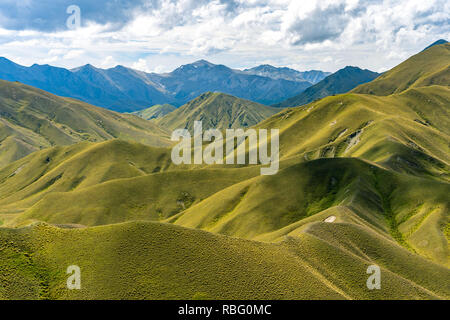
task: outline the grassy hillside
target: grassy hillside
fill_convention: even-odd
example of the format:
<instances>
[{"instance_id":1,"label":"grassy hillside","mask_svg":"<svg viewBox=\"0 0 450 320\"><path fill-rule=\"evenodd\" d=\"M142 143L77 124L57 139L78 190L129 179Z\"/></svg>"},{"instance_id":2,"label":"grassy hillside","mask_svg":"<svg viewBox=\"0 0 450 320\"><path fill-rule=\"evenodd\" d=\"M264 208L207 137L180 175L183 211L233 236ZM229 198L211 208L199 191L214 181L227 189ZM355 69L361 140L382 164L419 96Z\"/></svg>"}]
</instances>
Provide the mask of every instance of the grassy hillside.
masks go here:
<instances>
[{"instance_id":1,"label":"grassy hillside","mask_svg":"<svg viewBox=\"0 0 450 320\"><path fill-rule=\"evenodd\" d=\"M268 77L274 79L283 79L293 81L307 81L311 83L311 84L315 84L322 80L327 76L331 74L330 72L324 72L319 70L315 70L305 71L301 72L296 70L285 67L275 67L271 65L265 64L266 65L261 65L248 69L242 70L243 73L256 75L264 77Z\"/></svg>"},{"instance_id":2,"label":"grassy hillside","mask_svg":"<svg viewBox=\"0 0 450 320\"><path fill-rule=\"evenodd\" d=\"M347 94L327 98L300 108L288 109L259 124L259 128L280 128L280 152L282 160L294 157L309 160L326 157L356 157L376 162L384 167L400 172L449 180L450 149L449 142L449 123L450 88L441 86L432 86L408 90L400 94L386 97L380 97L371 95Z\"/></svg>"},{"instance_id":3,"label":"grassy hillside","mask_svg":"<svg viewBox=\"0 0 450 320\"><path fill-rule=\"evenodd\" d=\"M135 222L123 224L83 229L61 229L42 224L22 229L0 229L0 262L3 271L0 277L0 297L10 299L36 298L51 299L266 299L358 299L420 298L425 299L448 298L450 293L445 281L450 275L448 270L410 253L376 234L361 230L346 224L327 225L323 223L313 225L308 232L297 238L289 238L278 244L263 243L231 238L165 224ZM366 287L366 268L375 262L382 267L383 281L382 290L369 291ZM78 264L82 273L82 289L70 291L65 288L67 276L65 272L68 265ZM355 245L348 244L347 240L334 235L331 228L339 230L338 234L355 234Z\"/></svg>"},{"instance_id":4,"label":"grassy hillside","mask_svg":"<svg viewBox=\"0 0 450 320\"><path fill-rule=\"evenodd\" d=\"M250 120L263 119L254 128L280 129L280 171L273 176L260 176L260 166L194 165L174 166L170 158L171 150L118 139L89 141L37 151L0 169L0 298L87 299L198 299L450 299L450 265L450 199L450 91L447 68L443 73L432 73L440 66L426 65L437 82L426 80L424 63L430 63L430 52L447 49L446 45L437 45L408 60L398 73L388 72L387 84L410 82L402 90L384 95L353 92L324 98L301 107L287 109L271 116L261 113L273 109L218 93L208 93L156 121L170 128L192 128L193 120L203 120L204 128L244 127ZM8 132L24 143L3 156L10 157L14 152L26 154L27 146L47 142L47 135L2 118L5 145L15 145ZM82 291L65 290L66 268L74 263L82 268ZM367 267L374 264L382 268L382 289L371 291L366 288ZM435 65L448 65L449 56L440 54ZM371 85L381 88L389 88L376 79ZM38 116L42 113L40 102L32 111ZM55 107L55 117L65 108ZM92 130L92 135L104 132Z\"/></svg>"},{"instance_id":5,"label":"grassy hillside","mask_svg":"<svg viewBox=\"0 0 450 320\"><path fill-rule=\"evenodd\" d=\"M373 82L362 85L356 88L353 92L358 93L364 93L378 95L389 95L395 93L400 93L410 88L415 88L433 85L437 85L450 86L450 43L445 44L437 45L431 47L407 60L391 70L385 73Z\"/></svg>"},{"instance_id":6,"label":"grassy hillside","mask_svg":"<svg viewBox=\"0 0 450 320\"><path fill-rule=\"evenodd\" d=\"M156 121L161 127L172 129L187 128L192 132L194 121L203 121L203 129L214 128L220 129L250 127L278 112L280 110L222 93L217 93L208 92L191 101L183 106Z\"/></svg>"},{"instance_id":7,"label":"grassy hillside","mask_svg":"<svg viewBox=\"0 0 450 320\"><path fill-rule=\"evenodd\" d=\"M155 105L149 108L131 113L146 120L158 119L170 113L175 110L177 108L169 104L164 104L162 105Z\"/></svg>"},{"instance_id":8,"label":"grassy hillside","mask_svg":"<svg viewBox=\"0 0 450 320\"><path fill-rule=\"evenodd\" d=\"M179 225L242 238L269 241L273 241L298 232L307 224L333 216L337 218L336 222L344 222L360 225L393 239L406 248L419 251L429 258L444 264L449 264L449 253L445 230L446 225L450 222L447 215L450 205L448 197L450 190L450 184L422 179L392 172L356 159L342 158L340 159L323 159L290 166L273 176L259 176L227 188L219 192L168 220ZM415 237L420 234L422 243L415 241ZM434 230L431 234L426 231ZM426 191L422 190L426 185Z\"/></svg>"},{"instance_id":9,"label":"grassy hillside","mask_svg":"<svg viewBox=\"0 0 450 320\"><path fill-rule=\"evenodd\" d=\"M282 108L299 106L307 104L313 101L321 99L330 96L347 92L361 84L371 81L379 76L379 74L368 70L363 70L356 67L347 67L340 70L335 73L330 75L318 83L308 88L300 94L274 105L274 107L280 107Z\"/></svg>"},{"instance_id":10,"label":"grassy hillside","mask_svg":"<svg viewBox=\"0 0 450 320\"><path fill-rule=\"evenodd\" d=\"M179 170L171 165L170 159L164 149L154 149L141 145L134 145L119 141L113 141L100 144L88 144L54 149L50 154L42 151L40 157L29 156L0 172L1 183L0 216L5 226L19 226L35 221L44 221L56 224L70 224L92 226L136 220L166 221L184 226L242 238L273 241L298 229L307 223L324 220L331 215L343 221L360 224L390 237L400 245L445 265L449 263L448 238L445 234L445 229L449 222L447 215L449 204L447 197L450 186L445 183L392 172L356 159L324 159L290 165L291 160L282 161L282 170L275 176L260 176L258 167L227 169L198 168L189 170ZM427 192L422 191L425 185Z\"/></svg>"},{"instance_id":11,"label":"grassy hillside","mask_svg":"<svg viewBox=\"0 0 450 320\"><path fill-rule=\"evenodd\" d=\"M181 170L172 164L169 149L151 147L119 140L112 140L101 143L84 143L71 146L46 149L28 156L0 170L0 218L4 220L5 226L10 219L20 224L30 220L37 220L63 224L67 223L89 225L95 225L122 222L136 219L153 220L161 220L179 212L225 187L259 174L258 168L212 169Z\"/></svg>"},{"instance_id":12,"label":"grassy hillside","mask_svg":"<svg viewBox=\"0 0 450 320\"><path fill-rule=\"evenodd\" d=\"M132 115L124 115L89 105L73 99L58 97L38 89L18 83L0 80L0 167L20 158L29 153L52 146L68 145L84 141L97 142L115 138L119 138L124 140L135 141L154 146L169 146L168 133L151 123Z\"/></svg>"}]
</instances>

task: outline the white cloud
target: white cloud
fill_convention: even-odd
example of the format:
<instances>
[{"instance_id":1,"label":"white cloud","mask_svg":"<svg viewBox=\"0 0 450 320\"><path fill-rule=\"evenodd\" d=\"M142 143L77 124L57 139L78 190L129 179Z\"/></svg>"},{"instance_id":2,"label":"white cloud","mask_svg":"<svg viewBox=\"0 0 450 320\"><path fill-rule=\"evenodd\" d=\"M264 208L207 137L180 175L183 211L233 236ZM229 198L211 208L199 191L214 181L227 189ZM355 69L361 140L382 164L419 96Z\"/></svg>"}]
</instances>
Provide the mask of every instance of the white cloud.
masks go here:
<instances>
[{"instance_id":1,"label":"white cloud","mask_svg":"<svg viewBox=\"0 0 450 320\"><path fill-rule=\"evenodd\" d=\"M68 60L72 59L77 58L83 55L85 51L83 50L71 50L63 56L63 59L67 59Z\"/></svg>"},{"instance_id":2,"label":"white cloud","mask_svg":"<svg viewBox=\"0 0 450 320\"><path fill-rule=\"evenodd\" d=\"M438 39L450 37L450 3L445 0L310 0L306 1L288 0L239 1L173 0L160 0L158 5L145 10L139 7L132 11L130 22L113 31L113 25L88 22L79 30L47 31L25 30L18 32L0 28L0 45L4 56L16 61L24 61L28 64L41 63L50 59L57 65L72 67L88 63L104 67L121 64L145 71L168 70L181 64L202 58L236 67L250 67L265 61L271 61L277 65L294 65L304 69L322 69L331 72L346 65L356 65L374 70L388 69Z\"/></svg>"},{"instance_id":3,"label":"white cloud","mask_svg":"<svg viewBox=\"0 0 450 320\"><path fill-rule=\"evenodd\" d=\"M149 72L146 60L141 58L136 62L132 64L132 68L138 70L146 72Z\"/></svg>"},{"instance_id":4,"label":"white cloud","mask_svg":"<svg viewBox=\"0 0 450 320\"><path fill-rule=\"evenodd\" d=\"M100 64L101 67L104 68L111 68L117 65L117 63L112 56L107 56Z\"/></svg>"}]
</instances>

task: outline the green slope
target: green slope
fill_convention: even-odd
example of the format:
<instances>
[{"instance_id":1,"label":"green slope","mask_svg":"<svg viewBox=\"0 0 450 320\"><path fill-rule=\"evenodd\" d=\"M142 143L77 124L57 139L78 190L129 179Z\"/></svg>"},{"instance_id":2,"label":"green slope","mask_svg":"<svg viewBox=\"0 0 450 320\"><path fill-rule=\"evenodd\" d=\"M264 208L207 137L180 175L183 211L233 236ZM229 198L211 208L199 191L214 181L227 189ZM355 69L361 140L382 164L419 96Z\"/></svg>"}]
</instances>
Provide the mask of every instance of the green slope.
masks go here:
<instances>
[{"instance_id":1,"label":"green slope","mask_svg":"<svg viewBox=\"0 0 450 320\"><path fill-rule=\"evenodd\" d=\"M158 119L170 113L175 110L177 108L169 104L164 104L162 105L155 105L149 108L131 113L135 115L136 115L146 120Z\"/></svg>"},{"instance_id":2,"label":"green slope","mask_svg":"<svg viewBox=\"0 0 450 320\"><path fill-rule=\"evenodd\" d=\"M154 124L132 115L126 115L113 112L72 99L59 97L38 89L18 83L0 80L0 167L20 158L34 151L57 145L68 145L84 141L96 142L116 138L143 143L154 146L169 146L168 133Z\"/></svg>"},{"instance_id":3,"label":"green slope","mask_svg":"<svg viewBox=\"0 0 450 320\"><path fill-rule=\"evenodd\" d=\"M419 299L449 298L450 290L445 284L450 275L448 270L409 253L387 240L372 233L355 229L351 225L341 224L332 227L340 230L339 234L351 233L359 236L353 245L349 245L347 240L335 236L329 226L323 224L315 225L306 233L298 238L290 238L278 244L262 243L220 236L196 230L182 228L165 224L136 222L124 224L82 229L60 229L42 224L22 229L0 229L0 263L3 271L0 277L0 297L10 299L42 298L47 299L263 299ZM379 264L382 269L382 290L369 291L366 287L366 268L373 263ZM81 268L82 290L66 290L66 267L75 264Z\"/></svg>"},{"instance_id":4,"label":"green slope","mask_svg":"<svg viewBox=\"0 0 450 320\"><path fill-rule=\"evenodd\" d=\"M230 95L216 92L217 93L208 92L191 101L183 106L156 121L156 123L162 127L173 130L186 128L192 131L193 127L194 121L202 121L204 129L214 128L221 129L249 127L254 125L280 111L277 109L243 99L237 98Z\"/></svg>"},{"instance_id":5,"label":"green slope","mask_svg":"<svg viewBox=\"0 0 450 320\"><path fill-rule=\"evenodd\" d=\"M259 166L174 166L170 159L170 150L117 139L100 143L88 142L37 151L0 170L0 247L0 298L122 298L189 299L193 298L260 299L340 298L357 299L448 299L450 295L449 211L450 171L450 92L447 69L431 77L438 82L429 81L423 70L433 50L447 50L447 46L437 45L408 60L408 68L387 78L401 87L404 79L411 84L387 96L354 92L325 98L301 107L286 109L257 124L255 128L280 129L280 171L274 176L260 176ZM243 125L237 111L256 110L239 104L232 96L208 93L182 108L182 113L166 124L175 128L192 128L192 122L198 119L195 110L204 111L204 126L224 128ZM65 290L65 269L72 264L81 265L83 272L83 291ZM382 290L369 291L366 287L366 267L377 263L382 269ZM16 130L32 144L42 136ZM448 65L449 57L441 54L436 59L436 65ZM52 225L30 224L40 220ZM178 109L157 122L177 113ZM440 69L430 64L428 70Z\"/></svg>"},{"instance_id":6,"label":"green slope","mask_svg":"<svg viewBox=\"0 0 450 320\"><path fill-rule=\"evenodd\" d=\"M258 168L212 169L181 170L172 163L169 149L151 147L119 140L113 140L101 143L84 143L71 146L46 149L28 156L0 170L0 219L14 219L14 223L23 223L29 220L91 225L114 223L136 219L157 220L166 218L207 197L225 187L259 174Z\"/></svg>"},{"instance_id":7,"label":"green slope","mask_svg":"<svg viewBox=\"0 0 450 320\"><path fill-rule=\"evenodd\" d=\"M316 100L330 96L347 92L353 89L359 85L371 81L379 76L379 74L369 70L365 70L355 67L346 67L327 77L318 83L308 88L302 93L273 106L282 108L299 106L304 105Z\"/></svg>"},{"instance_id":8,"label":"green slope","mask_svg":"<svg viewBox=\"0 0 450 320\"><path fill-rule=\"evenodd\" d=\"M310 160L325 157L357 157L376 162L385 167L401 172L430 177L437 177L449 180L450 151L449 140L450 117L448 108L450 104L450 88L442 86L432 86L408 90L400 94L384 97L356 94L346 94L327 98L300 108L288 109L259 124L259 128L280 128L280 151L282 160L294 157Z\"/></svg>"},{"instance_id":9,"label":"green slope","mask_svg":"<svg viewBox=\"0 0 450 320\"><path fill-rule=\"evenodd\" d=\"M450 207L448 196L450 189L449 184L390 172L357 159L340 158L342 159L321 159L291 166L272 176L259 176L227 188L219 192L168 220L179 225L242 238L273 241L296 232L311 222L322 221L331 216L335 216L338 222L346 222L364 226L398 242L398 244L414 251L419 251L425 256L443 264L450 264L448 244L444 230L449 221L447 214Z\"/></svg>"},{"instance_id":10,"label":"green slope","mask_svg":"<svg viewBox=\"0 0 450 320\"><path fill-rule=\"evenodd\" d=\"M450 43L436 45L429 48L422 52L415 55L399 65L384 74L372 82L361 85L352 91L356 93L364 93L378 95L388 95L402 92L410 88L415 88L433 85L437 85L450 86Z\"/></svg>"}]
</instances>

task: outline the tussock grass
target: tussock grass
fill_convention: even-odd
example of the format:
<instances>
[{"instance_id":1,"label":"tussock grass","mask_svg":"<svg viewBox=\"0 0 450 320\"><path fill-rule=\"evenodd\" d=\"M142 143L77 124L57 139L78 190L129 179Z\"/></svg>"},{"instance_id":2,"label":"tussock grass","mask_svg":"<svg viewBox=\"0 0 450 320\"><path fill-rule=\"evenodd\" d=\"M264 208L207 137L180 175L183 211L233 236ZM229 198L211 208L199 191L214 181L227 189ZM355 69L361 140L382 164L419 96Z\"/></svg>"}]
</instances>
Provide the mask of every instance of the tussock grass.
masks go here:
<instances>
[{"instance_id":1,"label":"tussock grass","mask_svg":"<svg viewBox=\"0 0 450 320\"><path fill-rule=\"evenodd\" d=\"M411 254L391 242L372 233L358 230L350 225L332 225L339 230L337 239L329 224L321 223L299 238L290 238L278 244L264 243L216 235L201 231L165 224L146 222L133 222L123 224L81 229L61 229L43 224L21 229L0 229L0 251L2 267L10 272L0 278L1 298L100 299L193 299L200 296L207 299L401 299L414 298L429 299L448 298L450 292L444 281L450 276L448 270ZM383 290L369 291L366 287L366 271L368 264L378 263L383 269ZM67 266L75 264L80 266L82 274L82 289L70 291L65 288ZM367 255L355 252L360 244ZM350 249L347 238L356 240Z\"/></svg>"}]
</instances>

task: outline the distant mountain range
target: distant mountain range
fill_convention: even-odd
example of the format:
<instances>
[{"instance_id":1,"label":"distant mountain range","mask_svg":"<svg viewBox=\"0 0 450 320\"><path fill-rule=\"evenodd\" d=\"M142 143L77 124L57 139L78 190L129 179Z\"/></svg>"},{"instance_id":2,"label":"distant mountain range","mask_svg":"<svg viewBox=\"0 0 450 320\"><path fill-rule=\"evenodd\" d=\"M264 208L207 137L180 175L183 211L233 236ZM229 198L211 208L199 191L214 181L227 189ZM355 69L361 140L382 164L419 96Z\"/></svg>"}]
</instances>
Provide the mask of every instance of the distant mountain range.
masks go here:
<instances>
[{"instance_id":1,"label":"distant mountain range","mask_svg":"<svg viewBox=\"0 0 450 320\"><path fill-rule=\"evenodd\" d=\"M310 87L300 94L275 105L273 106L282 108L300 106L325 97L350 91L359 85L369 82L376 78L381 74L367 70L363 70L357 67L348 66L330 75L315 85Z\"/></svg>"},{"instance_id":2,"label":"distant mountain range","mask_svg":"<svg viewBox=\"0 0 450 320\"><path fill-rule=\"evenodd\" d=\"M234 97L230 95L217 92L208 92L203 94L179 108L156 121L157 124L164 128L172 130L179 128L186 128L192 132L194 121L202 121L203 129L215 128L219 129L238 128L243 128L255 125L276 113L280 111L278 108L274 108L263 105L247 100Z\"/></svg>"},{"instance_id":3,"label":"distant mountain range","mask_svg":"<svg viewBox=\"0 0 450 320\"><path fill-rule=\"evenodd\" d=\"M108 69L100 69L88 64L71 70L47 65L39 65L35 64L30 67L21 66L5 58L0 58L0 79L21 82L57 95L79 99L85 102L120 112L132 112L146 108L151 105L168 103L178 107L208 91L218 91L267 105L277 103L302 92L313 84L300 77L281 76L280 73L265 73L266 76L255 75L248 71L235 70L222 65L217 65L201 60L194 63L181 66L172 72L163 74L147 73L120 66ZM314 71L308 77L313 80L321 76Z\"/></svg>"},{"instance_id":4,"label":"distant mountain range","mask_svg":"<svg viewBox=\"0 0 450 320\"><path fill-rule=\"evenodd\" d=\"M322 80L327 76L331 74L330 72L325 72L317 70L306 71L302 72L292 69L285 67L276 67L265 64L267 65L262 65L249 69L245 69L243 72L247 74L255 75L272 78L273 79L282 79L292 81L307 81L313 84L315 84Z\"/></svg>"}]
</instances>

